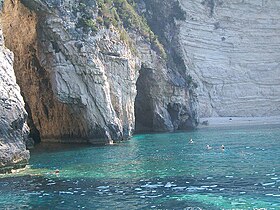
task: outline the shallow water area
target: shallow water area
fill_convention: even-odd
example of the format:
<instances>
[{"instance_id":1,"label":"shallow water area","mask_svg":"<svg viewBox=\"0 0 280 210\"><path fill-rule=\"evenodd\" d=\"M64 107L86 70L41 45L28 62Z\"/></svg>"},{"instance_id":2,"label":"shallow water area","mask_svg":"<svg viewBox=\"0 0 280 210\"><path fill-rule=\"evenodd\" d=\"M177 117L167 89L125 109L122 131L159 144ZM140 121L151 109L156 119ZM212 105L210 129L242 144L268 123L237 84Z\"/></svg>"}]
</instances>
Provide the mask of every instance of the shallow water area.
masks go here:
<instances>
[{"instance_id":1,"label":"shallow water area","mask_svg":"<svg viewBox=\"0 0 280 210\"><path fill-rule=\"evenodd\" d=\"M190 132L159 134L143 134L134 136L131 140L110 146L96 147L85 145L71 145L43 144L31 151L30 167L17 174L0 176L0 199L1 207L5 209L105 209L182 209L190 207L194 209L252 209L257 208L280 209L280 125L266 126L211 128L200 129ZM195 143L188 143L191 137ZM207 143L213 149L206 149ZM221 145L225 145L225 150L221 150ZM59 169L59 173L55 173L55 169Z\"/></svg>"}]
</instances>

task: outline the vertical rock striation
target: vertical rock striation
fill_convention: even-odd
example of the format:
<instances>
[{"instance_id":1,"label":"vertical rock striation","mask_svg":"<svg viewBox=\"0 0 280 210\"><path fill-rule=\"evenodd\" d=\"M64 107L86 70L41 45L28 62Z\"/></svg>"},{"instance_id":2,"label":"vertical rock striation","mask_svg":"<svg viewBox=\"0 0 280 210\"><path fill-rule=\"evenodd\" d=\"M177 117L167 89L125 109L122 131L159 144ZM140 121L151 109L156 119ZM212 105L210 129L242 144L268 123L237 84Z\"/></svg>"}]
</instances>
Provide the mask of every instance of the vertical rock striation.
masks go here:
<instances>
[{"instance_id":1,"label":"vertical rock striation","mask_svg":"<svg viewBox=\"0 0 280 210\"><path fill-rule=\"evenodd\" d=\"M16 75L29 111L31 132L40 137L44 141L72 141L98 143L108 143L128 138L132 134L134 127L134 102L136 94L136 88L135 84L140 66L139 62L125 42L120 39L120 34L113 26L107 29L103 27L95 33L91 30L84 30L78 27L80 14L76 11L80 4L75 1L64 2L48 1L23 1L24 5L18 0L5 2L3 13L4 32L7 45L15 54L15 67ZM93 10L97 6L92 0L90 5Z\"/></svg>"},{"instance_id":2,"label":"vertical rock striation","mask_svg":"<svg viewBox=\"0 0 280 210\"><path fill-rule=\"evenodd\" d=\"M14 57L12 52L5 47L4 42L2 30L0 26L0 94L0 161L0 173L9 170L16 165L17 167L24 166L27 162L29 158L29 153L26 149L25 141L26 143L28 136L29 129L26 124L27 114L24 108L24 104L23 99L20 93L20 89L16 82L16 78L14 73L13 64Z\"/></svg>"},{"instance_id":3,"label":"vertical rock striation","mask_svg":"<svg viewBox=\"0 0 280 210\"><path fill-rule=\"evenodd\" d=\"M25 122L28 114L27 122L30 128L30 135L35 141L88 142L96 144L104 144L129 138L132 134L135 128L139 131L172 131L193 128L197 122L196 117L194 87L187 72L185 62L182 58L183 52L175 32L178 28L176 21L184 20L184 13L176 14L179 4L165 0L161 2L163 7L157 12L158 1L139 1L139 12L146 14L152 29L158 34L166 49L164 49L144 19L137 14L134 7L126 1L80 1L74 0L64 1L42 0L8 0L4 2L1 17L1 24L6 45L14 54L14 68L17 82L21 89L21 98L12 69L12 54L2 46L3 74L9 70L9 74L1 78L4 82L0 91L4 93L1 106L5 111L1 114L2 136L0 148L16 147L8 150L16 153L9 156L10 160L5 160L6 153L1 153L1 165L7 165L12 162L26 162L28 158L28 153L25 148L24 138L29 133ZM10 94L11 89L15 90L15 95ZM5 112L11 109L16 109L11 113ZM25 110L23 106L22 96L25 102Z\"/></svg>"},{"instance_id":4,"label":"vertical rock striation","mask_svg":"<svg viewBox=\"0 0 280 210\"><path fill-rule=\"evenodd\" d=\"M134 105L136 94L136 83L140 69L140 78L137 83L138 96L135 104L137 130L154 131L173 131L179 129L185 129L195 126L195 114L190 98L189 86L186 84L184 70L177 72L182 66L178 67L175 61L170 65L159 55L162 51L154 36L149 42L142 32L153 34L142 28L141 18L133 11L133 7L126 3L117 3L111 6L119 15L115 13L110 18L110 12L104 8L104 3L97 1L56 1L44 0L24 1L14 0L16 1L4 1L3 20L4 33L7 45L15 54L15 72L25 100L29 118L28 122L31 129L31 136L39 141L71 141L99 143L107 143L124 139L130 137L135 127ZM136 26L129 27L130 22L119 18L127 18L126 12L133 16L130 20L135 21ZM151 110L147 113L147 107Z\"/></svg>"}]
</instances>

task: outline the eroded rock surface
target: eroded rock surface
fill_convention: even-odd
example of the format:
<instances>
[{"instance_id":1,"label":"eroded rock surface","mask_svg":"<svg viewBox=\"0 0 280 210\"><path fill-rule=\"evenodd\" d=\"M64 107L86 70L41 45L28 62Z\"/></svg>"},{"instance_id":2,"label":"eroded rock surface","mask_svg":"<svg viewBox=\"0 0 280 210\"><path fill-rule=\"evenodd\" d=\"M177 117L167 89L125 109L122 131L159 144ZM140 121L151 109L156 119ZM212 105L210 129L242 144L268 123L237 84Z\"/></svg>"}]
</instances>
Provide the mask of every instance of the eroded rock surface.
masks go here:
<instances>
[{"instance_id":1,"label":"eroded rock surface","mask_svg":"<svg viewBox=\"0 0 280 210\"><path fill-rule=\"evenodd\" d=\"M145 16L151 28L159 38L165 49L167 56L165 60L159 58L155 56L151 56L148 49L145 45L137 44L141 55L143 64L140 72L140 76L137 82L137 89L138 93L136 99L136 128L141 131L166 131L185 130L194 128L197 124L196 101L195 89L194 84L189 78L191 78L185 64L183 50L178 38L179 25L177 23L185 20L185 15L177 1L161 0L156 0L152 1L146 0L137 0L139 13Z\"/></svg>"},{"instance_id":2,"label":"eroded rock surface","mask_svg":"<svg viewBox=\"0 0 280 210\"><path fill-rule=\"evenodd\" d=\"M26 143L28 136L29 129L26 124L27 114L24 108L24 104L23 99L20 93L20 89L16 82L16 78L14 73L13 64L14 56L12 52L5 47L2 33L2 29L0 27L0 96L0 173L11 169L16 165L17 167L24 166L27 162L29 158L29 151L26 150Z\"/></svg>"},{"instance_id":3,"label":"eroded rock surface","mask_svg":"<svg viewBox=\"0 0 280 210\"><path fill-rule=\"evenodd\" d=\"M188 79L188 74L182 56L182 50L177 39L173 39L175 35L172 31L177 29L176 22L177 16L168 23L168 18L174 16L172 7L163 17L168 26L161 32L166 34L161 39L166 46L174 44L174 47L163 49L156 37L147 25L143 24L142 20L130 5L113 5L115 11L121 14L113 13L106 17L108 11L100 6L97 1L67 1L35 0L31 1L21 0L6 0L3 6L1 19L6 45L11 51L6 49L1 38L1 87L1 119L0 166L8 166L17 163L25 164L29 157L26 144L29 129L26 120L30 128L30 136L36 141L77 142L90 142L96 144L104 144L129 138L135 129L135 111L137 131L172 131L193 128L197 122L192 89ZM133 16L136 26L129 24L129 19L126 12ZM170 6L168 1L164 1L166 10ZM13 56L11 50L14 54L14 64L15 76L12 68L13 62ZM157 11L150 18L156 20ZM16 79L21 89L21 93L16 83ZM155 31L160 28L151 28Z\"/></svg>"},{"instance_id":4,"label":"eroded rock surface","mask_svg":"<svg viewBox=\"0 0 280 210\"><path fill-rule=\"evenodd\" d=\"M153 131L170 131L194 127L196 120L194 120L195 114L191 106L189 90L182 75L175 70L170 68L157 49L160 46L155 46L143 36L137 27L123 28L120 24L127 25L126 20L119 20L118 25L106 21L106 15L101 12L97 1L52 1L48 0L26 1L5 1L3 13L3 21L4 33L7 45L15 54L15 72L25 100L29 118L29 125L31 129L31 136L46 141L108 143L128 138L133 133L135 126L135 118L134 107L136 106L136 116L143 129L138 130ZM145 75L141 76L137 90L141 97L137 97L135 106L136 86L140 68ZM134 10L130 6L115 10L120 13ZM141 18L132 12L131 13L141 26ZM153 82L145 80L150 74L147 69L151 70ZM148 113L143 109L147 105L152 111ZM146 85L147 92L141 92ZM152 101L146 104L147 99Z\"/></svg>"},{"instance_id":5,"label":"eroded rock surface","mask_svg":"<svg viewBox=\"0 0 280 210\"><path fill-rule=\"evenodd\" d=\"M245 1L234 0L230 1L218 0L197 0L193 1L179 0L181 7L186 12L186 20L180 23L179 39L184 51L184 59L188 67L188 70L198 84L197 95L198 93L198 112L201 117L222 116L267 116L280 115L280 65L279 61L280 51L280 41L279 37L280 29L279 15L280 3L272 0L264 1L245 0Z\"/></svg>"},{"instance_id":6,"label":"eroded rock surface","mask_svg":"<svg viewBox=\"0 0 280 210\"><path fill-rule=\"evenodd\" d=\"M76 1L70 1L61 6L58 2L44 1L25 1L27 8L17 0L13 3L8 1L4 6L4 28L7 45L15 54L15 62L16 74L28 107L30 118L43 141L71 141L99 143L107 143L124 139L130 136L134 128L134 101L136 94L136 88L135 84L140 67L137 57L133 56L128 46L120 38L120 34L113 27L109 29L101 28L96 34L92 35L91 31L84 31L77 27L78 15L74 16L74 9L78 6Z\"/></svg>"}]
</instances>

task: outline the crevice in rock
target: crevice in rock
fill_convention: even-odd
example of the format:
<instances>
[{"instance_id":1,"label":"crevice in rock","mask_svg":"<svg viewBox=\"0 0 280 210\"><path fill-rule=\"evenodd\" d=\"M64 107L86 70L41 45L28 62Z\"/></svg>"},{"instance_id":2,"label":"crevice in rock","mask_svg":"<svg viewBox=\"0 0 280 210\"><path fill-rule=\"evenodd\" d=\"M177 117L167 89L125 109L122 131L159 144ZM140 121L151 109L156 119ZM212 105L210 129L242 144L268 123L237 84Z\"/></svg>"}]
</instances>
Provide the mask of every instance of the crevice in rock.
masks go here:
<instances>
[{"instance_id":1,"label":"crevice in rock","mask_svg":"<svg viewBox=\"0 0 280 210\"><path fill-rule=\"evenodd\" d=\"M35 143L39 143L41 142L41 138L39 130L37 129L32 118L32 113L28 104L29 103L25 103L25 108L28 114L27 123L30 129L29 137L32 138Z\"/></svg>"}]
</instances>

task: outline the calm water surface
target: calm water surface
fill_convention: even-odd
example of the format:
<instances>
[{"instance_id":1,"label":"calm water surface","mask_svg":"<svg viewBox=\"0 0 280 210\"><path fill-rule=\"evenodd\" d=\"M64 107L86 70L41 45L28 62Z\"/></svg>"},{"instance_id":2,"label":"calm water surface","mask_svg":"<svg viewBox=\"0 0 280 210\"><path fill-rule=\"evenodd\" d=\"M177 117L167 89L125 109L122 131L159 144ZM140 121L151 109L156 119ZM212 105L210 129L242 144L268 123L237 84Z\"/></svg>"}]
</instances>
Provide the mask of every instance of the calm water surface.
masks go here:
<instances>
[{"instance_id":1,"label":"calm water surface","mask_svg":"<svg viewBox=\"0 0 280 210\"><path fill-rule=\"evenodd\" d=\"M46 145L42 144L31 152L30 168L16 175L6 175L0 177L0 209L138 209L252 209L256 208L275 209L280 209L280 126L261 126L263 127L223 128L210 128L186 133L154 134L137 135L129 141L110 146L103 147L58 145L50 144ZM60 170L59 176L52 173L56 169ZM224 152L219 148L222 144L226 145ZM190 138L194 139L194 144L188 144ZM207 143L211 146L210 150L206 149Z\"/></svg>"}]
</instances>

